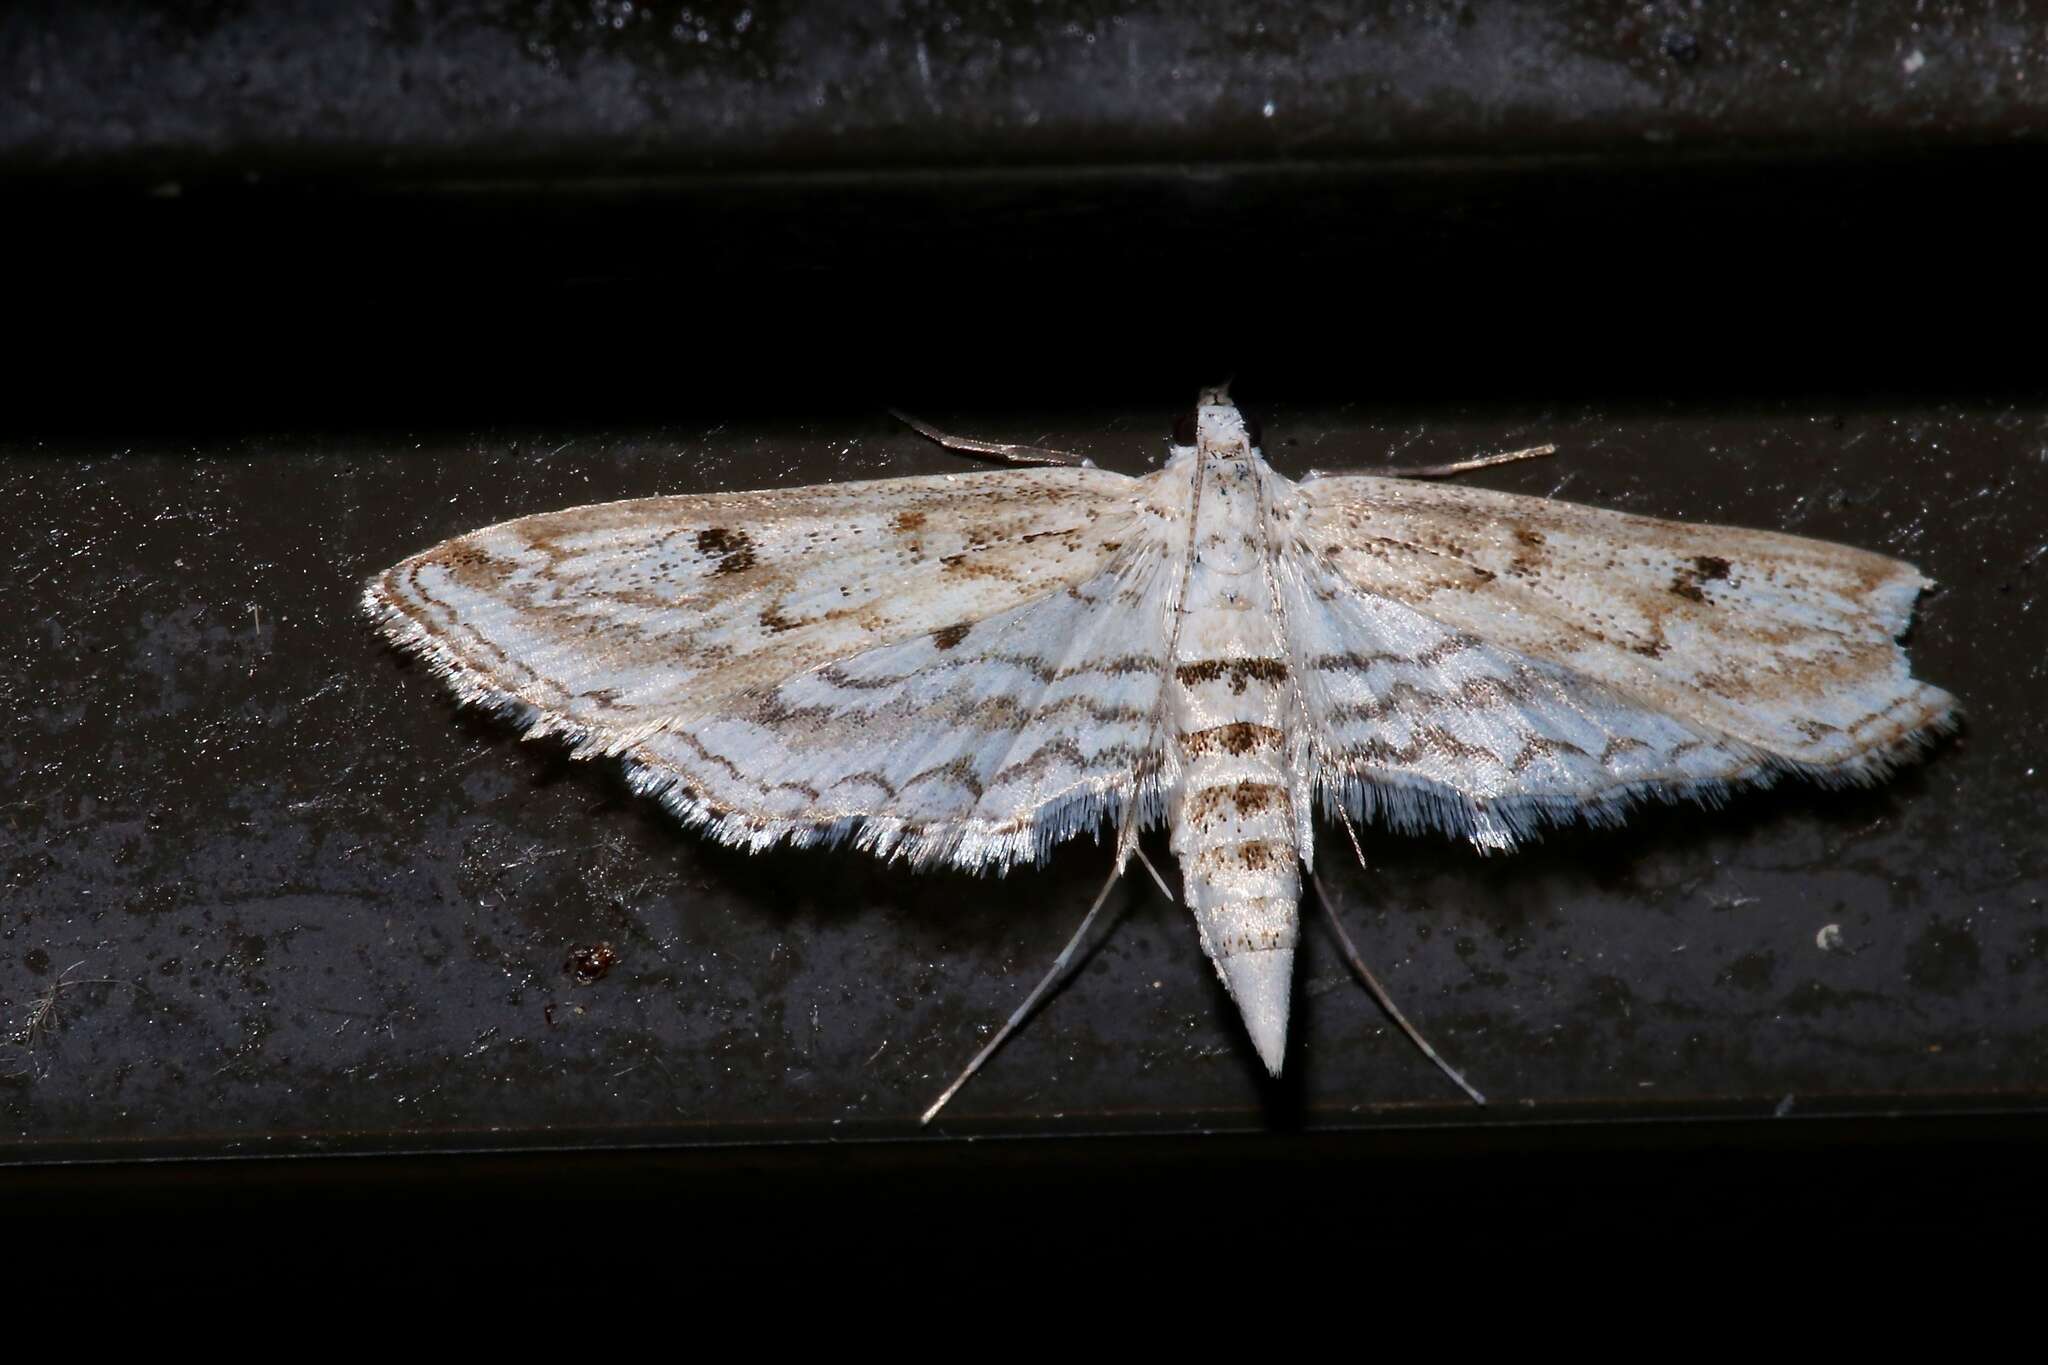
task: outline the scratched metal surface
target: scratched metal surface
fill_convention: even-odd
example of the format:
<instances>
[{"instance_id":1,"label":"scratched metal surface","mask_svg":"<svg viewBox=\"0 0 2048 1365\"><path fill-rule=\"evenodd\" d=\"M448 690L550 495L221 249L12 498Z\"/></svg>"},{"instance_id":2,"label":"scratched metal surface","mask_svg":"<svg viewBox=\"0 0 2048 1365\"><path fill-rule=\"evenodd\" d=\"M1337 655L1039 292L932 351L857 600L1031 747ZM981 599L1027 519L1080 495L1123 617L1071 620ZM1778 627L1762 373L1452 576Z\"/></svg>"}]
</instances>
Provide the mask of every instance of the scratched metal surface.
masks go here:
<instances>
[{"instance_id":1,"label":"scratched metal surface","mask_svg":"<svg viewBox=\"0 0 2048 1365\"><path fill-rule=\"evenodd\" d=\"M0 13L0 168L105 170L177 179L365 163L393 173L592 171L638 173L710 168L1212 160L1438 154L1610 153L1618 143L1647 148L1995 143L2039 138L2048 94L2034 77L2048 56L2038 5L1987 0L1913 7L1872 0L1780 7L1562 0L1486 5L1451 0L1247 7L1222 0L1178 0L1142 6L838 1L790 6L695 0L371 0L342 9L308 0L260 5L153 5L127 0L21 0Z\"/></svg>"},{"instance_id":2,"label":"scratched metal surface","mask_svg":"<svg viewBox=\"0 0 2048 1365\"><path fill-rule=\"evenodd\" d=\"M681 424L637 431L481 430L457 437L269 432L216 445L6 451L0 485L17 529L7 568L17 606L0 635L10 710L7 807L0 815L0 1009L17 1032L54 988L55 1018L0 1053L6 1156L756 1140L897 1134L1057 953L1103 867L1099 851L1073 844L1047 870L996 880L909 874L852 853L734 854L677 831L614 774L456 713L433 679L377 644L354 607L362 576L439 537L505 517L588 500L947 469L951 458L866 413L814 421ZM2048 407L2010 402L1609 409L1594 405L1404 415L1272 401L1267 441L1282 468L1380 456L1426 461L1544 436L1565 449L1557 462L1488 472L1485 483L1662 515L1783 528L1911 557L1938 579L1912 637L1917 671L1963 697L1970 729L1901 781L1869 793L1776 792L1717 813L1655 812L1624 833L1568 836L1510 858L1481 859L1451 844L1373 836L1370 873L1332 864L1347 920L1401 1001L1497 1103L1467 1109L1354 989L1320 929L1307 935L1288 1077L1264 1081L1181 910L1131 882L1099 949L956 1104L953 1132L1166 1130L2042 1106L2048 1098L2048 855L2039 823L2048 735L2041 602ZM1003 437L1052 437L1131 471L1158 457L1157 415L988 413L971 425ZM620 960L600 981L579 985L569 957L604 941Z\"/></svg>"}]
</instances>

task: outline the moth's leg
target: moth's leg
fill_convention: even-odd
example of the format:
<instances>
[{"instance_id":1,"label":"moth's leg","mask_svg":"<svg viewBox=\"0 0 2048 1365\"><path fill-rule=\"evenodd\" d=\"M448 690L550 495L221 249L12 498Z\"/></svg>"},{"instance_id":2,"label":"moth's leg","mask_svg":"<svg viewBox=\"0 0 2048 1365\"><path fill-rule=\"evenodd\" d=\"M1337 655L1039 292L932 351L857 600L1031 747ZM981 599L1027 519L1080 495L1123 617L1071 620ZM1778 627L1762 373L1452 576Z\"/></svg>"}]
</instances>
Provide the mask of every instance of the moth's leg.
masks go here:
<instances>
[{"instance_id":1,"label":"moth's leg","mask_svg":"<svg viewBox=\"0 0 2048 1365\"><path fill-rule=\"evenodd\" d=\"M1086 916L1043 979L1017 1008L994 1037L974 1056L962 1072L920 1117L920 1125L928 1124L983 1064L1033 1011L1044 997L1067 972L1077 948L1085 939L1093 922L1123 872L1120 863L1112 871ZM1176 899L1156 867L1136 843L1128 845L1170 902Z\"/></svg>"},{"instance_id":2,"label":"moth's leg","mask_svg":"<svg viewBox=\"0 0 2048 1365\"><path fill-rule=\"evenodd\" d=\"M1045 975L985 1046L977 1052L962 1071L920 1116L920 1125L928 1125L951 1099L1027 1018L1064 975L1115 885L1122 875L1123 867L1119 864L1113 868L1082 922Z\"/></svg>"},{"instance_id":3,"label":"moth's leg","mask_svg":"<svg viewBox=\"0 0 2048 1365\"><path fill-rule=\"evenodd\" d=\"M1549 456L1556 452L1555 444L1544 444L1518 450L1442 464L1405 468L1311 469L1304 477L1304 481L1347 474L1369 474L1379 477L1402 478L1443 478L1504 464Z\"/></svg>"},{"instance_id":4,"label":"moth's leg","mask_svg":"<svg viewBox=\"0 0 2048 1365\"><path fill-rule=\"evenodd\" d=\"M1020 444L992 442L945 433L899 410L889 409L891 415L941 446L966 453L986 456L1019 465L1060 465L1094 468L1093 460L1079 454Z\"/></svg>"},{"instance_id":5,"label":"moth's leg","mask_svg":"<svg viewBox=\"0 0 2048 1365\"><path fill-rule=\"evenodd\" d=\"M1349 965L1381 1008L1419 1050L1476 1104L1485 1106L1485 1097L1443 1059L1397 1007L1366 964L1337 916L1319 875L1311 872L1310 881ZM1340 804L1337 809L1360 865L1365 868L1366 862L1349 814Z\"/></svg>"}]
</instances>

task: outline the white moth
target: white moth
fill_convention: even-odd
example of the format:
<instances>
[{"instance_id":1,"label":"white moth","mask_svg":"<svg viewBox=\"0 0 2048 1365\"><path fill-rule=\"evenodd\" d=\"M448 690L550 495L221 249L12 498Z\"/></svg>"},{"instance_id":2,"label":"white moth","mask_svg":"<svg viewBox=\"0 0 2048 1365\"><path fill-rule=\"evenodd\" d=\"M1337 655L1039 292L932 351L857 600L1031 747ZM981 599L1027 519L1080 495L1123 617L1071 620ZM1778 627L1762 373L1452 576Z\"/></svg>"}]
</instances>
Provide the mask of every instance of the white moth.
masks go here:
<instances>
[{"instance_id":1,"label":"white moth","mask_svg":"<svg viewBox=\"0 0 2048 1365\"><path fill-rule=\"evenodd\" d=\"M842 841L915 864L991 869L1041 860L1064 838L1111 828L1120 871L1144 828L1166 825L1199 935L1270 1071L1282 1069L1300 896L1320 814L1461 836L1483 850L1505 850L1554 822L1617 823L1643 799L1719 802L1734 789L1796 776L1831 785L1875 782L1955 723L1954 698L1913 678L1897 640L1926 581L1911 565L1854 549L1770 532L1688 525L1526 496L1360 475L1286 479L1267 464L1224 390L1206 390L1159 472L1129 478L1050 452L932 436L962 449L1067 467L965 473L741 493L645 498L522 518L453 538L372 580L364 601L390 639L424 656L464 700L507 713L532 736L563 735L578 755L622 758L636 788L723 842L751 849Z\"/></svg>"}]
</instances>

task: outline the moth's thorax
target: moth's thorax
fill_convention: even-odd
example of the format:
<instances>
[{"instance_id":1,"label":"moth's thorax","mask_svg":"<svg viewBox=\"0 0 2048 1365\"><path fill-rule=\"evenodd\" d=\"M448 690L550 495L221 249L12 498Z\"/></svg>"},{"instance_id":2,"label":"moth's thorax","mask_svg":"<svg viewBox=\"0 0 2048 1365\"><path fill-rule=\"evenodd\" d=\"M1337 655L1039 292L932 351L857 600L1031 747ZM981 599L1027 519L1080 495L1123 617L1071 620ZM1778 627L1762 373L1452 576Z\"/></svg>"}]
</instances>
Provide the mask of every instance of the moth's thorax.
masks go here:
<instances>
[{"instance_id":1,"label":"moth's thorax","mask_svg":"<svg viewBox=\"0 0 2048 1365\"><path fill-rule=\"evenodd\" d=\"M1220 389L1205 391L1195 410L1196 447L1204 456L1215 457L1245 458L1251 456L1255 449L1249 426L1242 414Z\"/></svg>"}]
</instances>

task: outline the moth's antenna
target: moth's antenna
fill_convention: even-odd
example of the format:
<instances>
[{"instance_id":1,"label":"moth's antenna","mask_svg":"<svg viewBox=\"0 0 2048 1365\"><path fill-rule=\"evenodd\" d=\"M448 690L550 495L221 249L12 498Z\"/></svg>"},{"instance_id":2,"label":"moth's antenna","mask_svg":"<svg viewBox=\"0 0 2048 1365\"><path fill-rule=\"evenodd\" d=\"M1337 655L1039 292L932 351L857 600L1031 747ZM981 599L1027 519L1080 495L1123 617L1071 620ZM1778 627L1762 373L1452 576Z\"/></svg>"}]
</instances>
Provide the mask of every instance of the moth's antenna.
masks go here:
<instances>
[{"instance_id":1,"label":"moth's antenna","mask_svg":"<svg viewBox=\"0 0 2048 1365\"><path fill-rule=\"evenodd\" d=\"M891 408L888 413L922 435L947 448L967 453L988 456L1014 464L1029 465L1063 465L1088 468L1095 468L1092 460L1080 454L1020 444L993 442L946 433L899 410Z\"/></svg>"},{"instance_id":2,"label":"moth's antenna","mask_svg":"<svg viewBox=\"0 0 2048 1365\"><path fill-rule=\"evenodd\" d=\"M1311 469L1303 477L1304 481L1323 478L1350 472L1371 474L1379 477L1400 478L1444 478L1495 466L1554 455L1557 448L1554 444L1545 444L1513 451L1442 464L1405 468L1393 468L1342 470Z\"/></svg>"},{"instance_id":3,"label":"moth's antenna","mask_svg":"<svg viewBox=\"0 0 2048 1365\"><path fill-rule=\"evenodd\" d=\"M978 1051L959 1075L920 1116L920 1125L927 1125L1028 1016L1065 973L1077 949L1084 940L1110 892L1122 875L1121 861L1112 870L1079 927L1058 956L1051 968L990 1041Z\"/></svg>"},{"instance_id":4,"label":"moth's antenna","mask_svg":"<svg viewBox=\"0 0 2048 1365\"><path fill-rule=\"evenodd\" d=\"M1441 1057L1434 1048L1397 1007L1366 964L1336 914L1319 875L1312 872L1310 879L1325 914L1353 971L1389 1018L1400 1028L1413 1044L1477 1105L1485 1106L1485 1097ZM1361 866L1365 865L1364 856L1348 814L1340 804L1337 809Z\"/></svg>"}]
</instances>

